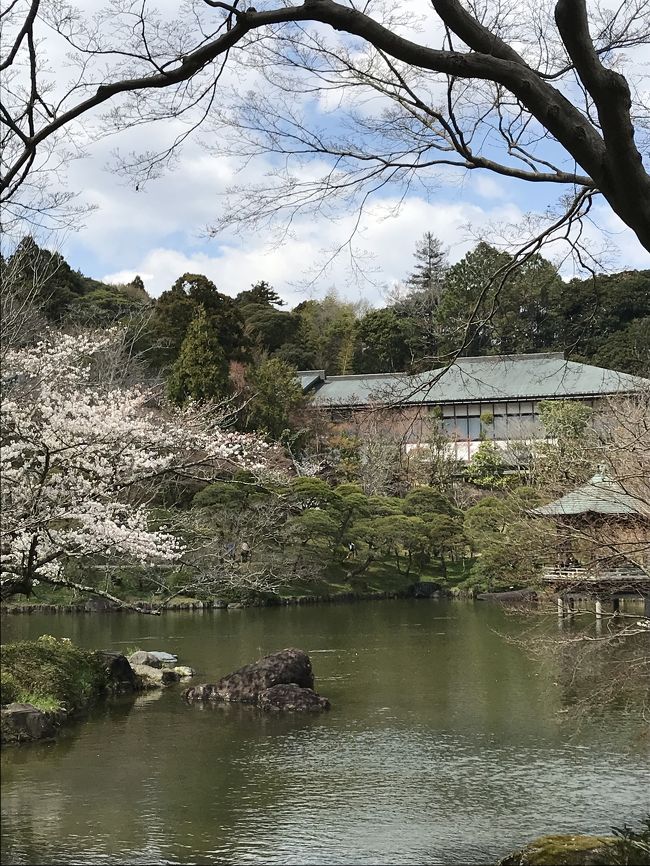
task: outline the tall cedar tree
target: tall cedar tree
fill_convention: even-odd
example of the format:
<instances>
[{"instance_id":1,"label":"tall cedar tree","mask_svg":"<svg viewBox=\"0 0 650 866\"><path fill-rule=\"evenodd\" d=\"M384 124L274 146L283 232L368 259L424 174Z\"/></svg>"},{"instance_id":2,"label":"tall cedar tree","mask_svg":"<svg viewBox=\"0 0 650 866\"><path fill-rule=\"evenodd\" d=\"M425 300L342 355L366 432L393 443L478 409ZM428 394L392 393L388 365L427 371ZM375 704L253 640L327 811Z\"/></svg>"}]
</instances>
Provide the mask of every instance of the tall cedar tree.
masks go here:
<instances>
[{"instance_id":1,"label":"tall cedar tree","mask_svg":"<svg viewBox=\"0 0 650 866\"><path fill-rule=\"evenodd\" d=\"M175 404L182 405L189 401L219 400L229 393L228 362L219 340L217 328L202 306L198 314L191 323L182 344L179 356L172 367L167 383L168 396Z\"/></svg>"}]
</instances>

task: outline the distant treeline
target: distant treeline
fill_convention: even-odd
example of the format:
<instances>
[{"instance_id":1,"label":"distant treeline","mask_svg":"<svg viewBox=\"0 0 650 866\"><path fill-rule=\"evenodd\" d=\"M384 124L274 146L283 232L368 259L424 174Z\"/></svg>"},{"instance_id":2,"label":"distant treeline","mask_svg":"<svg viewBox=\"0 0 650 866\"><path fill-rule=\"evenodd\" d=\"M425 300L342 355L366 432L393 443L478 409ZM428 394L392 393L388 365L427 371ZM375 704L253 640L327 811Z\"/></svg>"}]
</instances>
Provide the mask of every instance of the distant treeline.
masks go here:
<instances>
[{"instance_id":1,"label":"distant treeline","mask_svg":"<svg viewBox=\"0 0 650 866\"><path fill-rule=\"evenodd\" d=\"M555 265L537 255L521 266L510 270L511 256L481 242L458 263L449 267L439 241L428 233L416 245L414 270L380 310L343 300L332 291L321 300L307 300L288 311L276 291L264 280L232 297L222 294L208 278L199 274L183 274L156 300L150 298L140 277L123 286L107 285L73 270L61 256L40 249L27 237L3 267L23 292L35 292L45 318L53 323L74 322L104 326L116 320L132 321L138 347L151 370L166 376L175 399L205 396L195 380L208 370L218 392L234 388L232 379L270 359L294 369L326 369L329 374L423 370L461 348L461 355L479 355L563 351L568 358L639 375L650 375L650 269L562 281Z\"/></svg>"}]
</instances>

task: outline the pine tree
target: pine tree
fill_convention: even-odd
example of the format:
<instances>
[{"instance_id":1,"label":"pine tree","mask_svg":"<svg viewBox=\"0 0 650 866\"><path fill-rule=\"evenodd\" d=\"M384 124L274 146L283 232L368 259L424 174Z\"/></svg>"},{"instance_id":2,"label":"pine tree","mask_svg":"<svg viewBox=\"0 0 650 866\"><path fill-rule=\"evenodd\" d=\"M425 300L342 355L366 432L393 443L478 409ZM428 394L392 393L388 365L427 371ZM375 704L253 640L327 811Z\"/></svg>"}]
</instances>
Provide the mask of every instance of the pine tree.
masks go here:
<instances>
[{"instance_id":1,"label":"pine tree","mask_svg":"<svg viewBox=\"0 0 650 866\"><path fill-rule=\"evenodd\" d=\"M405 283L412 292L425 293L439 297L440 289L446 267L446 254L439 239L430 232L426 232L416 246L414 256L416 263L413 271Z\"/></svg>"},{"instance_id":2,"label":"pine tree","mask_svg":"<svg viewBox=\"0 0 650 866\"><path fill-rule=\"evenodd\" d=\"M199 402L223 397L229 392L228 363L224 351L220 344L217 331L203 307L200 307L198 315L191 322L181 347L179 355L171 369L167 384L167 390L170 400L181 405L192 399Z\"/></svg>"},{"instance_id":3,"label":"pine tree","mask_svg":"<svg viewBox=\"0 0 650 866\"><path fill-rule=\"evenodd\" d=\"M393 304L393 310L401 318L411 319L415 324L414 332L409 340L409 346L414 360L427 359L429 363L437 354L438 348L438 336L436 322L436 315L442 299L446 269L446 254L440 241L430 232L426 232L416 246L414 256L416 263L412 272L405 282L407 294Z\"/></svg>"}]
</instances>

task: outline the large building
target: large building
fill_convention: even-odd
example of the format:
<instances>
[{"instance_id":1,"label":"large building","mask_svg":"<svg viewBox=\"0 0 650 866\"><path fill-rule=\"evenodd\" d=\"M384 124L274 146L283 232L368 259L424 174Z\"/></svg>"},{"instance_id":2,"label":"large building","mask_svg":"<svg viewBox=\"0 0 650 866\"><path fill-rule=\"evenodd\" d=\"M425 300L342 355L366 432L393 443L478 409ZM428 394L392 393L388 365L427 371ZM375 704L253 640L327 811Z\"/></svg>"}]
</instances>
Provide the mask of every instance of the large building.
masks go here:
<instances>
[{"instance_id":1,"label":"large building","mask_svg":"<svg viewBox=\"0 0 650 866\"><path fill-rule=\"evenodd\" d=\"M545 432L539 416L539 403L544 400L578 400L593 407L615 395L632 394L650 388L650 380L615 371L566 360L561 352L537 354L459 358L448 368L419 374L393 373L328 376L324 370L301 371L299 375L303 391L312 395L311 406L323 411L344 429L359 433L372 417L375 424L378 418L401 437L407 449L419 445L425 440L432 415L438 419L453 446L458 459L469 461L483 439L490 439L503 448L518 442L527 442L545 437Z\"/></svg>"}]
</instances>

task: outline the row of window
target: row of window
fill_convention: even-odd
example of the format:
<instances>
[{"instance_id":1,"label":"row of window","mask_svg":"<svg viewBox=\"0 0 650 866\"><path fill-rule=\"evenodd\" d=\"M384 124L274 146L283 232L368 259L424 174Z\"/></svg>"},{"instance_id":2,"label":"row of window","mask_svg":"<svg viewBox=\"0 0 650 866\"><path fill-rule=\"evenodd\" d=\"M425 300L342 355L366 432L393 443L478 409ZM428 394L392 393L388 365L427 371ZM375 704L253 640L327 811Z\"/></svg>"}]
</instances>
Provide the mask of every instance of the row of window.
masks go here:
<instances>
[{"instance_id":1,"label":"row of window","mask_svg":"<svg viewBox=\"0 0 650 866\"><path fill-rule=\"evenodd\" d=\"M451 439L469 440L477 440L482 437L496 440L538 438L544 435L544 429L539 416L533 414L525 416L493 416L492 423L483 423L480 417L470 417L442 418L442 425L443 429Z\"/></svg>"}]
</instances>

